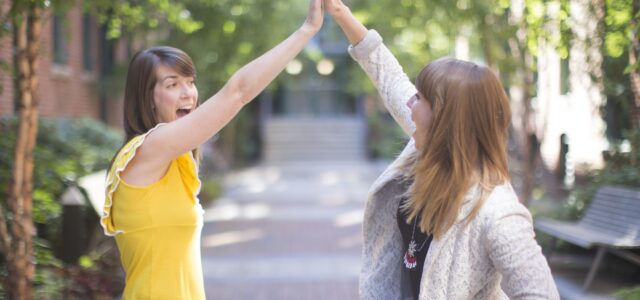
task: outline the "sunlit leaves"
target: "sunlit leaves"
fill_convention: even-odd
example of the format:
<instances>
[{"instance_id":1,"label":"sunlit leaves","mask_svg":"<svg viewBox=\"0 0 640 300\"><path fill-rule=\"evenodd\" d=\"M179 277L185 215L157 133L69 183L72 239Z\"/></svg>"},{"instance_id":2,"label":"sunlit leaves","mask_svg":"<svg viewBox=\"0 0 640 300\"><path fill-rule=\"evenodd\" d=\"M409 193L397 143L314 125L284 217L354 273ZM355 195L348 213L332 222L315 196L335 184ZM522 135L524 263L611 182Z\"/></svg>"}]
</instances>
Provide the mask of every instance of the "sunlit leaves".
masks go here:
<instances>
[{"instance_id":1,"label":"sunlit leaves","mask_svg":"<svg viewBox=\"0 0 640 300\"><path fill-rule=\"evenodd\" d=\"M632 0L607 0L606 2L607 14L605 18L605 22L608 29L605 38L605 47L607 54L613 57L620 57L628 48L632 34L631 22L632 6Z\"/></svg>"},{"instance_id":2,"label":"sunlit leaves","mask_svg":"<svg viewBox=\"0 0 640 300\"><path fill-rule=\"evenodd\" d=\"M617 32L611 32L606 35L605 42L605 47L607 54L613 57L619 57L625 52L629 42L624 32L619 31Z\"/></svg>"},{"instance_id":3,"label":"sunlit leaves","mask_svg":"<svg viewBox=\"0 0 640 300\"><path fill-rule=\"evenodd\" d=\"M186 8L184 4L176 0L149 0L145 1L105 0L84 1L85 9L97 17L99 23L107 25L108 31L108 37L114 39L119 37L126 32L152 30L158 29L161 25L165 24L182 32L187 33L192 33L202 28L203 23L194 19L190 11Z\"/></svg>"},{"instance_id":4,"label":"sunlit leaves","mask_svg":"<svg viewBox=\"0 0 640 300\"><path fill-rule=\"evenodd\" d=\"M226 21L223 25L223 30L225 34L229 35L234 33L236 28L236 24L234 21L228 20L230 21Z\"/></svg>"}]
</instances>

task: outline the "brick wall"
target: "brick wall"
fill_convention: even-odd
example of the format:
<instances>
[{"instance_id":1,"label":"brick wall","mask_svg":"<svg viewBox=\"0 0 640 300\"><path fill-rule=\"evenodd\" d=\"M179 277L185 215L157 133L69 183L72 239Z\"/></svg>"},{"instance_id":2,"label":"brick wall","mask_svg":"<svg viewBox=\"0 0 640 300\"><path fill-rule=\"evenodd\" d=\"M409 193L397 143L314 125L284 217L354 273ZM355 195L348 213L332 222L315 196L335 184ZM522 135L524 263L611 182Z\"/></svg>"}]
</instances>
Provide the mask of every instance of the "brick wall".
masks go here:
<instances>
[{"instance_id":1,"label":"brick wall","mask_svg":"<svg viewBox=\"0 0 640 300\"><path fill-rule=\"evenodd\" d=\"M94 47L92 52L94 70L89 73L84 71L83 62L83 18L81 8L76 6L64 15L66 22L63 27L68 57L67 64L61 65L53 63L53 18L51 14L47 14L46 18L47 22L43 25L41 51L41 55L39 63L39 84L38 95L40 99L39 110L42 116L57 117L79 117L86 116L99 119L100 115L100 105L98 96L97 81L98 72L97 67L98 63L97 42L98 30L94 23L89 29L92 33Z\"/></svg>"},{"instance_id":2,"label":"brick wall","mask_svg":"<svg viewBox=\"0 0 640 300\"><path fill-rule=\"evenodd\" d=\"M64 23L63 28L64 44L68 54L67 64L61 65L53 62L53 14L49 11L44 14L38 68L39 83L37 94L39 98L39 111L41 116L48 117L68 117L72 118L87 117L99 120L101 107L98 91L98 83L100 68L100 34L98 24L93 20L88 29L91 30L91 55L93 63L93 69L89 72L84 70L83 49L83 35L84 27L82 6L80 2L76 6L63 15ZM12 70L8 72L0 72L0 82L5 91L0 95L0 117L14 114L14 97L13 82L11 78ZM121 127L121 109L122 101L117 99L122 98L121 92L116 92L108 97L106 110L108 123L115 127ZM0 57L12 66L12 41L10 35L0 39ZM0 0L0 9L4 12L9 6L9 0ZM119 42L116 51L121 52L123 42Z\"/></svg>"},{"instance_id":3,"label":"brick wall","mask_svg":"<svg viewBox=\"0 0 640 300\"><path fill-rule=\"evenodd\" d=\"M14 107L12 71L12 43L13 43L11 35L7 34L6 36L0 38L0 61L8 64L8 69L0 69L0 84L2 87L3 91L0 95L0 117L13 113ZM4 15L6 11L10 8L10 1L6 0L0 0L0 14ZM4 26L1 23L0 26Z\"/></svg>"}]
</instances>

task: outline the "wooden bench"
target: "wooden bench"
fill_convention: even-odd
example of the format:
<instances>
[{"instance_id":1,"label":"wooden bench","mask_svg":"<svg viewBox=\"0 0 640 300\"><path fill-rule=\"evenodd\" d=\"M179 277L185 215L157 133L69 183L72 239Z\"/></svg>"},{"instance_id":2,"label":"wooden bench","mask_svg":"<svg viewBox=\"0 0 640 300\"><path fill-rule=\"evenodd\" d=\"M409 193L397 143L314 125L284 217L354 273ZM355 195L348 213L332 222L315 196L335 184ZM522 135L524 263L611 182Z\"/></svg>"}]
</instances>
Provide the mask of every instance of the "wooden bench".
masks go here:
<instances>
[{"instance_id":1,"label":"wooden bench","mask_svg":"<svg viewBox=\"0 0 640 300\"><path fill-rule=\"evenodd\" d=\"M640 255L631 251L640 248L640 190L633 190L628 188L611 186L604 186L598 189L584 216L577 222L565 222L547 219L540 219L535 221L535 228L555 238L563 240L587 249L597 248L597 253L583 286L583 290L587 290L595 276L605 253L609 252L624 258L640 266Z\"/></svg>"}]
</instances>

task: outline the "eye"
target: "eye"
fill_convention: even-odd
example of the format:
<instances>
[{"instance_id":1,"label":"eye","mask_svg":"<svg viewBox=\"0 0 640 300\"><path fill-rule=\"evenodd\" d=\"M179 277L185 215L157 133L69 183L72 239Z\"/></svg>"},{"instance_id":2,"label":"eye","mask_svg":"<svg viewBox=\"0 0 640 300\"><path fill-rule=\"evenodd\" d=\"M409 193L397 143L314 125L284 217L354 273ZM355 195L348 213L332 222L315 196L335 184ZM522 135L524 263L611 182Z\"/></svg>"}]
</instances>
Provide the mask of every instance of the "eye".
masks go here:
<instances>
[{"instance_id":1,"label":"eye","mask_svg":"<svg viewBox=\"0 0 640 300\"><path fill-rule=\"evenodd\" d=\"M166 87L170 88L174 87L178 84L174 82L172 83L171 83Z\"/></svg>"}]
</instances>

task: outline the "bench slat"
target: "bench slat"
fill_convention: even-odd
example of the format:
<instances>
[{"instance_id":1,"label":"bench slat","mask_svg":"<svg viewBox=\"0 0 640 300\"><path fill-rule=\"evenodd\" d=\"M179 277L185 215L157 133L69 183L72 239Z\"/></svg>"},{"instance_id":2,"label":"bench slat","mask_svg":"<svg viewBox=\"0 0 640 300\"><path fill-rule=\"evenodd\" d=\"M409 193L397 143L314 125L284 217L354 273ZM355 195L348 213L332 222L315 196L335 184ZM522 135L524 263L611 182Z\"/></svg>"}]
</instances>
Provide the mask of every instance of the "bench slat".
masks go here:
<instances>
[{"instance_id":1,"label":"bench slat","mask_svg":"<svg viewBox=\"0 0 640 300\"><path fill-rule=\"evenodd\" d=\"M577 222L566 222L547 220L536 222L536 229L557 237L587 248L596 244L615 245L622 247L640 247L640 191L614 186L606 186L600 188L596 193L591 204L582 219Z\"/></svg>"}]
</instances>

